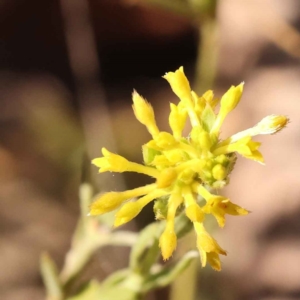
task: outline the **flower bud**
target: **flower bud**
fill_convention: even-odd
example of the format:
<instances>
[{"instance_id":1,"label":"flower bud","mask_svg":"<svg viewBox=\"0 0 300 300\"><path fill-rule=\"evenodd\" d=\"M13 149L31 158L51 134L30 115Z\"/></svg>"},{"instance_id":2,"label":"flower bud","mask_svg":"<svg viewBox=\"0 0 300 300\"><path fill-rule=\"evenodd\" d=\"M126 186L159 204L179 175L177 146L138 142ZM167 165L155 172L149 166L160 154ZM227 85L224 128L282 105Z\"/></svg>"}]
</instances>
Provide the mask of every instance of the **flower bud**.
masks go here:
<instances>
[{"instance_id":1,"label":"flower bud","mask_svg":"<svg viewBox=\"0 0 300 300\"><path fill-rule=\"evenodd\" d=\"M135 91L134 91L132 95L133 103L132 108L133 106L134 113L138 121L147 127L148 130L152 136L156 135L159 131L156 124L154 113L152 106Z\"/></svg>"},{"instance_id":2,"label":"flower bud","mask_svg":"<svg viewBox=\"0 0 300 300\"><path fill-rule=\"evenodd\" d=\"M185 170L181 172L178 176L178 178L179 182L180 182L186 185L190 185L193 181L194 178L196 174L192 169L185 169Z\"/></svg>"},{"instance_id":3,"label":"flower bud","mask_svg":"<svg viewBox=\"0 0 300 300\"><path fill-rule=\"evenodd\" d=\"M235 87L236 86L231 86L231 88L225 93L221 99L221 111L223 111L227 114L235 108L239 102L242 96L244 83L241 83L241 84Z\"/></svg>"},{"instance_id":4,"label":"flower bud","mask_svg":"<svg viewBox=\"0 0 300 300\"><path fill-rule=\"evenodd\" d=\"M170 103L171 113L170 111L169 120L169 124L173 132L175 137L178 139L180 139L183 129L184 129L187 117L187 113L186 110L182 109L179 108L179 107L172 103Z\"/></svg>"},{"instance_id":5,"label":"flower bud","mask_svg":"<svg viewBox=\"0 0 300 300\"><path fill-rule=\"evenodd\" d=\"M223 180L227 175L226 168L220 164L218 164L213 167L212 172L213 177L217 180Z\"/></svg>"},{"instance_id":6,"label":"flower bud","mask_svg":"<svg viewBox=\"0 0 300 300\"><path fill-rule=\"evenodd\" d=\"M104 194L97 198L96 199L91 205L90 210L90 215L100 215L111 211L119 207L126 198L124 198L124 196L122 192L118 193L119 192L110 192Z\"/></svg>"},{"instance_id":7,"label":"flower bud","mask_svg":"<svg viewBox=\"0 0 300 300\"><path fill-rule=\"evenodd\" d=\"M183 150L179 149L172 149L174 150L165 151L164 156L171 162L169 163L175 164L185 160L187 155Z\"/></svg>"},{"instance_id":8,"label":"flower bud","mask_svg":"<svg viewBox=\"0 0 300 300\"><path fill-rule=\"evenodd\" d=\"M197 116L201 116L202 113L206 105L206 101L203 97L199 97L193 90L191 93L194 104L194 109L197 115Z\"/></svg>"},{"instance_id":9,"label":"flower bud","mask_svg":"<svg viewBox=\"0 0 300 300\"><path fill-rule=\"evenodd\" d=\"M254 127L259 133L260 134L272 134L276 133L282 129L286 126L289 120L286 116L280 115L271 115L264 118Z\"/></svg>"},{"instance_id":10,"label":"flower bud","mask_svg":"<svg viewBox=\"0 0 300 300\"><path fill-rule=\"evenodd\" d=\"M119 155L109 152L106 148L102 148L102 153L105 157L97 158L92 160L92 164L97 165L95 166L100 167L99 173L106 172L106 171L119 172L123 172L127 170L129 163L129 161L123 157Z\"/></svg>"},{"instance_id":11,"label":"flower bud","mask_svg":"<svg viewBox=\"0 0 300 300\"><path fill-rule=\"evenodd\" d=\"M136 202L131 202L124 204L120 210L116 213L115 218L114 226L117 227L122 225L130 221L138 215L142 209L143 208L138 201Z\"/></svg>"},{"instance_id":12,"label":"flower bud","mask_svg":"<svg viewBox=\"0 0 300 300\"><path fill-rule=\"evenodd\" d=\"M233 86L225 93L221 99L221 105L220 110L214 123L210 131L210 132L215 134L219 134L220 129L228 113L230 112L236 107L240 100L242 95L244 83L241 83L241 84L235 87Z\"/></svg>"},{"instance_id":13,"label":"flower bud","mask_svg":"<svg viewBox=\"0 0 300 300\"><path fill-rule=\"evenodd\" d=\"M179 69L174 72L169 72L164 75L163 78L167 80L169 83L174 93L183 101L185 101L191 97L191 91L189 83L184 73L183 67L180 67Z\"/></svg>"},{"instance_id":14,"label":"flower bud","mask_svg":"<svg viewBox=\"0 0 300 300\"><path fill-rule=\"evenodd\" d=\"M172 148L173 146L177 144L177 142L174 137L170 133L166 132L160 132L155 139L156 145L161 148L166 150Z\"/></svg>"},{"instance_id":15,"label":"flower bud","mask_svg":"<svg viewBox=\"0 0 300 300\"><path fill-rule=\"evenodd\" d=\"M177 239L174 229L167 228L170 226L167 226L165 230L161 236L160 235L159 244L160 249L161 247L161 252L164 260L168 260L172 255L174 251L176 248L177 243Z\"/></svg>"}]
</instances>

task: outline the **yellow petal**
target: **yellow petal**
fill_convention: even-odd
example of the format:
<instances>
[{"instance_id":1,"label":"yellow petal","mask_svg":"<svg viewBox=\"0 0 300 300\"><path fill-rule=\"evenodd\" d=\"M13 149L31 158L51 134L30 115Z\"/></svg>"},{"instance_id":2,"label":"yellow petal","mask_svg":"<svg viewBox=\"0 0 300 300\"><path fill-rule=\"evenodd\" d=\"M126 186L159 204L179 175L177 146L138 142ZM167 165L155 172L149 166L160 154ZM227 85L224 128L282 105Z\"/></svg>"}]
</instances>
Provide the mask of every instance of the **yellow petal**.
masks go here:
<instances>
[{"instance_id":1,"label":"yellow petal","mask_svg":"<svg viewBox=\"0 0 300 300\"><path fill-rule=\"evenodd\" d=\"M202 222L204 219L204 214L199 206L195 203L189 206L185 209L186 216L193 222Z\"/></svg>"},{"instance_id":2,"label":"yellow petal","mask_svg":"<svg viewBox=\"0 0 300 300\"><path fill-rule=\"evenodd\" d=\"M255 127L257 130L258 134L273 134L278 132L284 128L287 124L289 121L289 120L286 116L280 115L271 115L262 119Z\"/></svg>"},{"instance_id":3,"label":"yellow petal","mask_svg":"<svg viewBox=\"0 0 300 300\"><path fill-rule=\"evenodd\" d=\"M177 239L174 228L174 224L175 220L176 212L178 208L181 204L183 200L182 196L181 196L179 191L176 189L170 196L168 200L168 209L167 214L166 227L163 233L160 238L159 243L159 245L161 249L162 255L164 260L167 260L172 254L176 247L177 243Z\"/></svg>"},{"instance_id":4,"label":"yellow petal","mask_svg":"<svg viewBox=\"0 0 300 300\"><path fill-rule=\"evenodd\" d=\"M123 172L127 171L129 163L129 161L123 157L121 156L108 151L106 148L102 148L102 152L104 156L105 157L97 158L93 160L92 159L92 163L101 169L99 171L100 173L108 171L117 172Z\"/></svg>"},{"instance_id":5,"label":"yellow petal","mask_svg":"<svg viewBox=\"0 0 300 300\"><path fill-rule=\"evenodd\" d=\"M202 223L199 223L195 222L194 225L196 231L197 237L197 246L200 254L202 266L203 267L205 266L207 261L208 261L215 270L221 270L221 266L219 256L219 254L226 255L226 251L221 248L216 241L216 240L211 237L206 231Z\"/></svg>"},{"instance_id":6,"label":"yellow petal","mask_svg":"<svg viewBox=\"0 0 300 300\"><path fill-rule=\"evenodd\" d=\"M156 189L156 184L150 184L145 186L139 187L134 189L121 192L112 192L106 193L97 197L95 201L91 204L90 214L93 215L97 215L105 213L113 210L120 206L123 202L131 198L137 197L143 195L149 194L150 193Z\"/></svg>"},{"instance_id":7,"label":"yellow petal","mask_svg":"<svg viewBox=\"0 0 300 300\"><path fill-rule=\"evenodd\" d=\"M203 212L207 213L208 214L212 214L216 219L220 227L224 227L225 223L225 214L236 215L247 215L249 212L245 209L233 203L228 199L224 197L220 196L212 196L208 201L206 205L203 208Z\"/></svg>"},{"instance_id":8,"label":"yellow petal","mask_svg":"<svg viewBox=\"0 0 300 300\"><path fill-rule=\"evenodd\" d=\"M121 191L120 193L116 192L110 192L104 194L97 198L96 198L95 202L92 203L90 209L90 215L94 216L95 215L100 215L111 211L115 209L120 206L123 201L127 199L125 198L124 200L124 195Z\"/></svg>"},{"instance_id":9,"label":"yellow petal","mask_svg":"<svg viewBox=\"0 0 300 300\"><path fill-rule=\"evenodd\" d=\"M174 93L183 101L191 101L191 91L190 87L189 82L184 73L183 67L180 67L179 69L174 72L168 72L163 78L167 80L169 83Z\"/></svg>"},{"instance_id":10,"label":"yellow petal","mask_svg":"<svg viewBox=\"0 0 300 300\"><path fill-rule=\"evenodd\" d=\"M142 124L146 126L150 134L153 136L158 135L159 131L156 124L154 113L152 106L142 97L141 97L135 90L132 95L133 102L133 106L134 113L138 121L142 123Z\"/></svg>"},{"instance_id":11,"label":"yellow petal","mask_svg":"<svg viewBox=\"0 0 300 300\"><path fill-rule=\"evenodd\" d=\"M202 97L198 97L198 96L193 90L191 93L194 105L194 109L197 115L197 116L201 116L201 115L203 111L206 106L206 100Z\"/></svg>"},{"instance_id":12,"label":"yellow petal","mask_svg":"<svg viewBox=\"0 0 300 300\"><path fill-rule=\"evenodd\" d=\"M239 102L241 98L243 92L244 82L241 83L241 84L235 87L236 86L233 86L225 93L221 99L221 108L220 110L227 114L235 108Z\"/></svg>"},{"instance_id":13,"label":"yellow petal","mask_svg":"<svg viewBox=\"0 0 300 300\"><path fill-rule=\"evenodd\" d=\"M149 203L155 199L166 195L168 193L163 190L157 189L156 190L150 191L144 196L138 199L137 201L124 204L120 210L117 213L115 217L115 221L114 226L117 227L126 223L130 221L139 214L142 209Z\"/></svg>"},{"instance_id":14,"label":"yellow petal","mask_svg":"<svg viewBox=\"0 0 300 300\"><path fill-rule=\"evenodd\" d=\"M161 171L156 183L158 188L165 188L171 185L177 177L177 173L175 169L173 168L168 168Z\"/></svg>"},{"instance_id":15,"label":"yellow petal","mask_svg":"<svg viewBox=\"0 0 300 300\"><path fill-rule=\"evenodd\" d=\"M244 130L233 135L224 141L219 144L223 145L236 142L244 137L249 136L254 136L262 134L274 134L285 128L289 121L289 120L286 116L280 115L271 115L262 119L261 121L251 128Z\"/></svg>"},{"instance_id":16,"label":"yellow petal","mask_svg":"<svg viewBox=\"0 0 300 300\"><path fill-rule=\"evenodd\" d=\"M224 250L220 247L215 239L209 235L205 229L203 224L201 223L194 223L195 231L196 229L197 239L197 245L199 249L200 247L204 251L208 253L213 252L215 252L219 254L226 255L226 251Z\"/></svg>"},{"instance_id":17,"label":"yellow petal","mask_svg":"<svg viewBox=\"0 0 300 300\"><path fill-rule=\"evenodd\" d=\"M222 180L226 178L227 174L226 168L222 165L220 164L218 164L213 167L212 172L213 177L217 180Z\"/></svg>"},{"instance_id":18,"label":"yellow petal","mask_svg":"<svg viewBox=\"0 0 300 300\"><path fill-rule=\"evenodd\" d=\"M169 229L167 226L165 230L163 233L160 237L159 242L159 247L161 248L161 252L164 260L168 260L172 255L174 251L176 248L177 242L177 238L175 233L173 229Z\"/></svg>"},{"instance_id":19,"label":"yellow petal","mask_svg":"<svg viewBox=\"0 0 300 300\"><path fill-rule=\"evenodd\" d=\"M160 148L166 150L170 149L175 146L178 142L174 137L174 136L167 132L160 132L155 138L156 145Z\"/></svg>"},{"instance_id":20,"label":"yellow petal","mask_svg":"<svg viewBox=\"0 0 300 300\"><path fill-rule=\"evenodd\" d=\"M115 218L114 226L117 227L122 225L130 221L134 218L139 214L143 207L137 202L130 202L125 204L124 204L120 210L116 213Z\"/></svg>"},{"instance_id":21,"label":"yellow petal","mask_svg":"<svg viewBox=\"0 0 300 300\"><path fill-rule=\"evenodd\" d=\"M169 120L169 124L172 130L173 134L176 139L180 139L182 134L183 129L184 129L187 117L187 113L186 110L182 109L178 108L180 107L172 103L170 103L171 113L170 111Z\"/></svg>"},{"instance_id":22,"label":"yellow petal","mask_svg":"<svg viewBox=\"0 0 300 300\"><path fill-rule=\"evenodd\" d=\"M212 253L207 253L207 260L213 269L217 271L221 271L221 264L219 254L215 252L210 252Z\"/></svg>"},{"instance_id":23,"label":"yellow petal","mask_svg":"<svg viewBox=\"0 0 300 300\"><path fill-rule=\"evenodd\" d=\"M225 93L221 99L221 105L220 110L213 126L211 130L211 133L218 134L223 123L227 115L236 107L240 100L243 92L243 89L244 83L241 83L241 84L237 86L233 86Z\"/></svg>"}]
</instances>

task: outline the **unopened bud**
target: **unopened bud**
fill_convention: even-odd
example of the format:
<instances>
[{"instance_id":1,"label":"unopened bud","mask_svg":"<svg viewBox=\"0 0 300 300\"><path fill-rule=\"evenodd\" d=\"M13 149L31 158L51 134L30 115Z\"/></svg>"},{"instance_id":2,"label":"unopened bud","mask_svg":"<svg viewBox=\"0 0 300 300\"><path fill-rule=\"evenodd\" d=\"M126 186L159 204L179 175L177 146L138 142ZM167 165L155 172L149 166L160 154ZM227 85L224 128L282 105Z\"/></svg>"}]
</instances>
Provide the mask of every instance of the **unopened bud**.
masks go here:
<instances>
[{"instance_id":1,"label":"unopened bud","mask_svg":"<svg viewBox=\"0 0 300 300\"><path fill-rule=\"evenodd\" d=\"M233 86L225 93L221 99L221 111L226 111L226 115L227 114L235 108L239 102L242 96L244 83L241 83L241 84L235 87L236 86Z\"/></svg>"},{"instance_id":2,"label":"unopened bud","mask_svg":"<svg viewBox=\"0 0 300 300\"><path fill-rule=\"evenodd\" d=\"M159 240L159 246L161 249L162 255L164 260L168 260L172 255L174 251L176 248L177 242L177 238L175 233L173 229L169 229L168 226L167 226L165 230L161 236Z\"/></svg>"},{"instance_id":3,"label":"unopened bud","mask_svg":"<svg viewBox=\"0 0 300 300\"><path fill-rule=\"evenodd\" d=\"M116 213L115 218L114 226L117 227L122 225L130 221L137 216L140 212L142 208L142 207L138 201L136 202L131 202L124 204L120 210Z\"/></svg>"},{"instance_id":4,"label":"unopened bud","mask_svg":"<svg viewBox=\"0 0 300 300\"><path fill-rule=\"evenodd\" d=\"M227 175L226 168L220 164L218 164L213 167L212 172L213 177L217 180L223 180Z\"/></svg>"},{"instance_id":5,"label":"unopened bud","mask_svg":"<svg viewBox=\"0 0 300 300\"><path fill-rule=\"evenodd\" d=\"M191 95L191 91L190 87L189 82L184 73L183 67L180 67L179 69L174 72L169 72L164 75L163 78L167 80L169 83L174 93L183 101L190 99Z\"/></svg>"},{"instance_id":6,"label":"unopened bud","mask_svg":"<svg viewBox=\"0 0 300 300\"><path fill-rule=\"evenodd\" d=\"M287 124L289 120L286 116L280 115L271 115L262 119L255 127L259 133L260 134L272 134L276 133L284 128Z\"/></svg>"},{"instance_id":7,"label":"unopened bud","mask_svg":"<svg viewBox=\"0 0 300 300\"><path fill-rule=\"evenodd\" d=\"M135 91L134 91L132 95L133 103L132 108L133 106L134 113L136 117L139 122L146 126L151 135L157 135L159 131L156 125L156 123L153 109L151 105L142 97Z\"/></svg>"},{"instance_id":8,"label":"unopened bud","mask_svg":"<svg viewBox=\"0 0 300 300\"><path fill-rule=\"evenodd\" d=\"M90 215L100 215L111 211L115 209L120 206L123 201L127 199L123 196L122 192L118 193L119 192L110 192L104 194L97 198L96 199L91 205L90 211Z\"/></svg>"},{"instance_id":9,"label":"unopened bud","mask_svg":"<svg viewBox=\"0 0 300 300\"><path fill-rule=\"evenodd\" d=\"M166 132L160 132L155 139L156 145L161 148L164 149L169 149L173 147L173 146L177 144L177 142L174 137L170 133Z\"/></svg>"}]
</instances>

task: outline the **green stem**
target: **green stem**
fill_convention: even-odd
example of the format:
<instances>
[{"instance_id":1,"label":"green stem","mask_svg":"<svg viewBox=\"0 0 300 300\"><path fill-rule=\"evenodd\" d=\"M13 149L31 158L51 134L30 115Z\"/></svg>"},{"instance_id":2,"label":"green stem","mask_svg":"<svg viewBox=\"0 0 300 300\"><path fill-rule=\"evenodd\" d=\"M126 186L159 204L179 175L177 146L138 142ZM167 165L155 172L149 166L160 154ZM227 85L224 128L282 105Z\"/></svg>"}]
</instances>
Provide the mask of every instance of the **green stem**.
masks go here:
<instances>
[{"instance_id":1,"label":"green stem","mask_svg":"<svg viewBox=\"0 0 300 300\"><path fill-rule=\"evenodd\" d=\"M183 300L181 299L190 300L195 300L197 291L200 287L196 285L196 279L198 274L199 266L199 259L193 262L195 263L189 265L185 271L179 277L175 279L171 287L170 298L172 300ZM184 238L178 253L176 253L176 257L183 257L186 252L190 249L190 245L195 241L194 233L191 233L184 237Z\"/></svg>"},{"instance_id":2,"label":"green stem","mask_svg":"<svg viewBox=\"0 0 300 300\"><path fill-rule=\"evenodd\" d=\"M40 266L41 270L42 277L45 285L47 297L47 300L63 300L64 297L63 288L59 280L59 277L57 268L54 262L50 256L46 253L43 253L40 260L41 262Z\"/></svg>"},{"instance_id":3,"label":"green stem","mask_svg":"<svg viewBox=\"0 0 300 300\"><path fill-rule=\"evenodd\" d=\"M183 1L173 0L143 0L142 3L144 2L145 3L148 5L158 6L160 8L165 10L170 11L178 15L183 16L190 18L193 14L193 10L187 5Z\"/></svg>"},{"instance_id":4,"label":"green stem","mask_svg":"<svg viewBox=\"0 0 300 300\"><path fill-rule=\"evenodd\" d=\"M198 22L199 26L199 38L198 53L196 65L195 84L195 90L197 94L201 95L209 89L211 89L214 83L216 75L217 66L218 48L218 44L217 40L218 36L218 31L217 20L211 17L207 17L203 20Z\"/></svg>"},{"instance_id":5,"label":"green stem","mask_svg":"<svg viewBox=\"0 0 300 300\"><path fill-rule=\"evenodd\" d=\"M75 243L67 254L64 266L62 271L60 275L60 279L64 286L68 286L74 278L76 278L87 265L96 252L103 247L108 245L121 246L132 246L136 241L136 234L130 232L124 231L101 233L101 229L94 232L89 232L92 230L87 230L80 240Z\"/></svg>"}]
</instances>

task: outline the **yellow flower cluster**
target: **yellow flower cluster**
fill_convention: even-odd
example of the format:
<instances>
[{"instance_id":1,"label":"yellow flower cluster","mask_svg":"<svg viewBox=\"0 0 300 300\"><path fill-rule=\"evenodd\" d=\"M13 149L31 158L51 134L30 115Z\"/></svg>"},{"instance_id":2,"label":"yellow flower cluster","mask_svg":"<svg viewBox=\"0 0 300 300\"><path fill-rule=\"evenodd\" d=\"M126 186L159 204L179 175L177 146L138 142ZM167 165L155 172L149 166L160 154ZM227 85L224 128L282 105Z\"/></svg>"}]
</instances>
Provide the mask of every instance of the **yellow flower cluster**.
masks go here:
<instances>
[{"instance_id":1,"label":"yellow flower cluster","mask_svg":"<svg viewBox=\"0 0 300 300\"><path fill-rule=\"evenodd\" d=\"M242 95L244 84L233 86L224 94L220 101L215 98L211 89L199 97L191 88L182 67L176 71L167 73L164 77L169 83L173 91L180 99L178 105L171 103L170 108L169 123L172 133L160 131L157 126L152 106L136 92L133 92L133 109L137 120L145 126L153 138L143 148L144 165L131 162L120 156L102 148L103 157L94 159L92 163L100 168L99 172L123 172L127 171L142 173L154 178L155 182L145 186L122 192L110 192L103 195L92 204L90 214L95 215L107 213L120 207L115 216L115 227L128 222L138 215L145 205L154 200L161 205L154 205L157 218L166 219L166 227L160 238L159 243L164 260L169 259L176 247L177 239L174 227L175 216L183 211L193 224L197 238L197 247L201 256L202 266L206 266L207 260L215 270L221 270L219 254L226 255L225 251L218 244L205 230L203 222L207 214L213 215L221 228L225 225L225 215L247 215L248 211L231 202L228 198L212 194L209 190L223 188L229 181L229 175L233 168L236 160L236 153L263 164L263 157L259 150L260 143L253 141L252 137L258 134L273 134L284 128L288 121L287 117L271 115L265 118L254 127L238 133L222 141L219 137L221 127L228 113L236 107ZM185 126L188 116L193 127L188 137L183 137L182 132ZM215 113L215 108L220 103L219 113Z\"/></svg>"}]
</instances>

